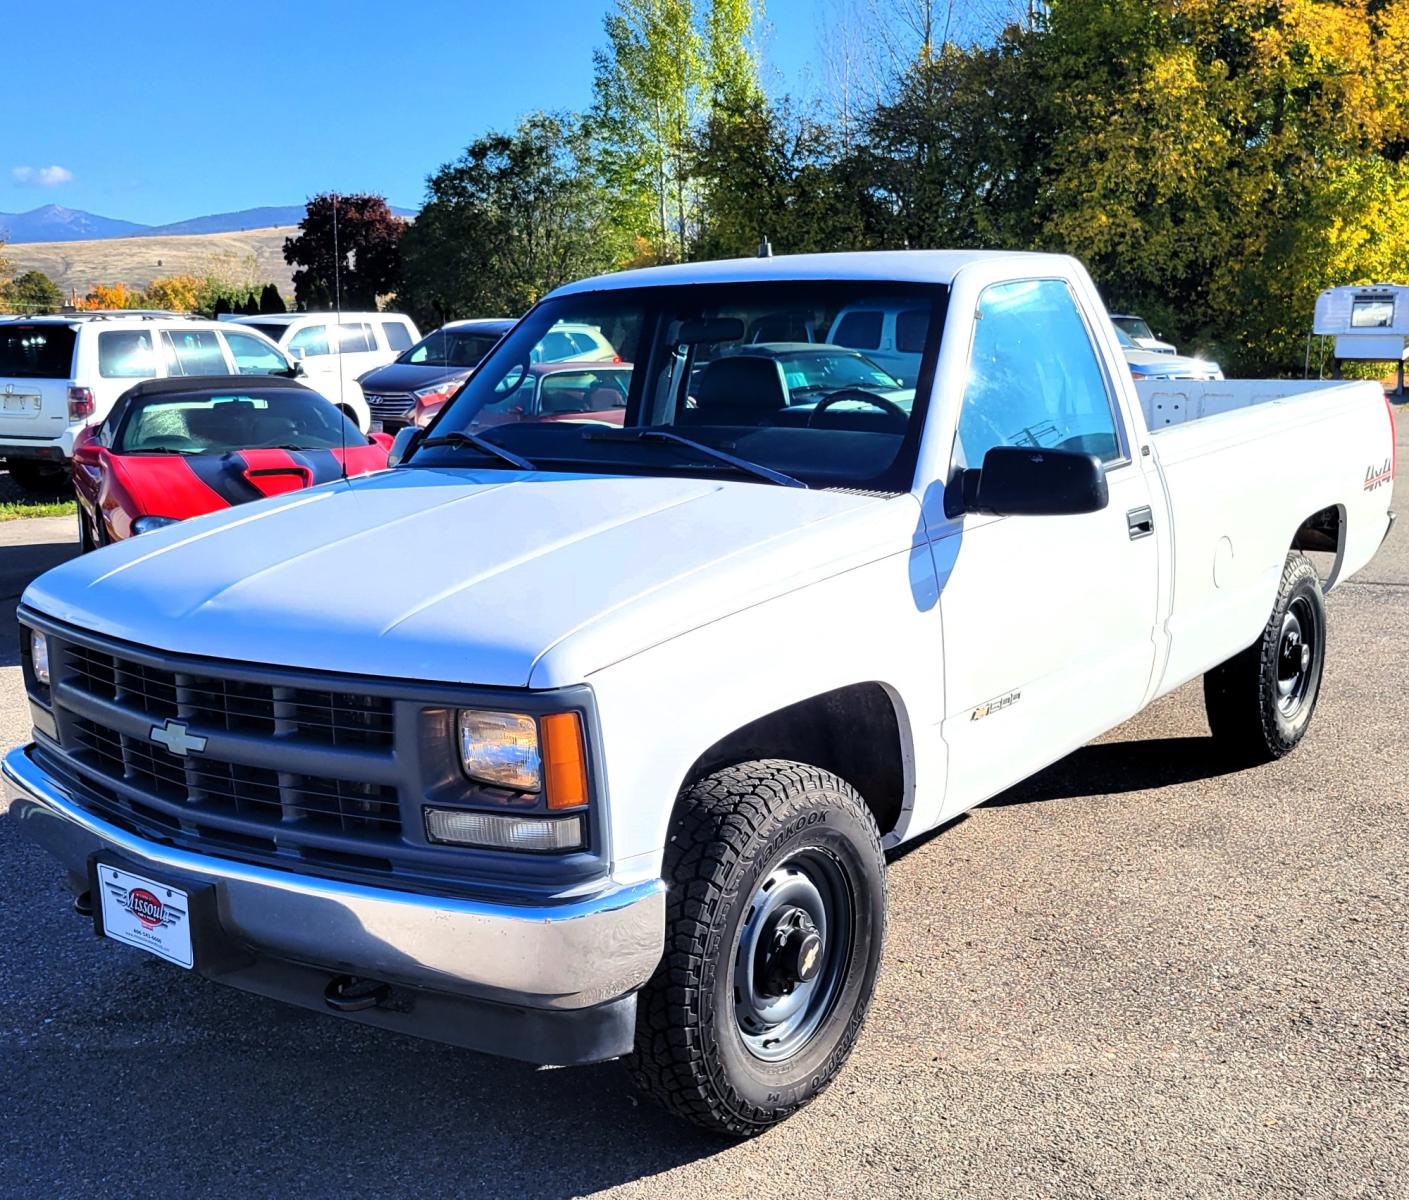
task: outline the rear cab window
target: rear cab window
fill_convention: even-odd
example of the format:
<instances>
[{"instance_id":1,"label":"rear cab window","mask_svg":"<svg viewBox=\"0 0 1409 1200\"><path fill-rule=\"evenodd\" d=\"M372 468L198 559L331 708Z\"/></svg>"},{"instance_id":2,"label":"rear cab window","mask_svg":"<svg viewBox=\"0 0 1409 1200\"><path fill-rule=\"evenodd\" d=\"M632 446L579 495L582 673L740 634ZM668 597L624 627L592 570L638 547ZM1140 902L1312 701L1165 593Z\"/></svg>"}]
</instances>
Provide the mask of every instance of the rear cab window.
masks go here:
<instances>
[{"instance_id":1,"label":"rear cab window","mask_svg":"<svg viewBox=\"0 0 1409 1200\"><path fill-rule=\"evenodd\" d=\"M76 332L72 327L61 324L26 324L0 321L0 378L68 379L72 377Z\"/></svg>"}]
</instances>

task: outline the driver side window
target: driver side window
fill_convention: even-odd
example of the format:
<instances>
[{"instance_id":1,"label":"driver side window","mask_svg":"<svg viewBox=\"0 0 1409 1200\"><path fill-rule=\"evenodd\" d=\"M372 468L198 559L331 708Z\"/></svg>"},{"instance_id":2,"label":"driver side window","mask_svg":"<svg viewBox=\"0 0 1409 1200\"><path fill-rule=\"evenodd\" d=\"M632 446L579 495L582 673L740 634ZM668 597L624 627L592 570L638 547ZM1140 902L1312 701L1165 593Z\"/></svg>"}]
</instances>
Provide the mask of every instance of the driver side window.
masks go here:
<instances>
[{"instance_id":1,"label":"driver side window","mask_svg":"<svg viewBox=\"0 0 1409 1200\"><path fill-rule=\"evenodd\" d=\"M1099 360L1075 300L1065 282L1058 280L1035 280L999 284L985 290L981 297L955 451L956 466L980 468L986 452L996 446L1026 446L1091 453L1107 463L1124 457L1111 399Z\"/></svg>"}]
</instances>

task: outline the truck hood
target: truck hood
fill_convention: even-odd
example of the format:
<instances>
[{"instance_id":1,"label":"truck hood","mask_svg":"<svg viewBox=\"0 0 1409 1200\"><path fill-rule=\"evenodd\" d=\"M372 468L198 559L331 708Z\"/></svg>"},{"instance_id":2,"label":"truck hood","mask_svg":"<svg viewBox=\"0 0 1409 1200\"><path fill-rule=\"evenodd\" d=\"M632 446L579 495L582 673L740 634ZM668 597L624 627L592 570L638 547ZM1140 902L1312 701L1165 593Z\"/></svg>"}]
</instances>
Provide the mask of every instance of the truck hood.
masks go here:
<instances>
[{"instance_id":1,"label":"truck hood","mask_svg":"<svg viewBox=\"0 0 1409 1200\"><path fill-rule=\"evenodd\" d=\"M402 468L250 504L147 534L68 562L34 580L23 603L65 623L137 644L183 654L365 675L500 686L558 687L675 635L849 566L910 547L920 516L914 497L880 497L717 480Z\"/></svg>"}]
</instances>

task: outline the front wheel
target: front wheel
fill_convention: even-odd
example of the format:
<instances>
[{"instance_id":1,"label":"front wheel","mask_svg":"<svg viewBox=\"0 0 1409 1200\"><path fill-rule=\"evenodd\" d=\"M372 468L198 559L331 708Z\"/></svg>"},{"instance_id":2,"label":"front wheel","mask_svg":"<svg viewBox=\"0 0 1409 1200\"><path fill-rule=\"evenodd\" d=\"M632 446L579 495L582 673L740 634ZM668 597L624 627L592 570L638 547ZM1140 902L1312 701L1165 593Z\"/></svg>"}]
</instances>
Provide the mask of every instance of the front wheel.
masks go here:
<instances>
[{"instance_id":1,"label":"front wheel","mask_svg":"<svg viewBox=\"0 0 1409 1200\"><path fill-rule=\"evenodd\" d=\"M875 820L856 790L834 775L805 764L768 759L723 769L689 786L679 799L664 862L669 891L665 955L639 1000L636 1043L628 1066L638 1086L672 1113L714 1131L744 1138L765 1131L814 1099L842 1069L861 1027L874 989L884 941L886 889L884 861Z\"/></svg>"},{"instance_id":2,"label":"front wheel","mask_svg":"<svg viewBox=\"0 0 1409 1200\"><path fill-rule=\"evenodd\" d=\"M1303 554L1293 553L1287 557L1274 608L1258 641L1204 676L1205 706L1212 735L1236 758L1251 762L1268 762L1282 757L1296 747L1307 731L1318 700L1325 659L1326 625L1324 596L1315 566Z\"/></svg>"}]
</instances>

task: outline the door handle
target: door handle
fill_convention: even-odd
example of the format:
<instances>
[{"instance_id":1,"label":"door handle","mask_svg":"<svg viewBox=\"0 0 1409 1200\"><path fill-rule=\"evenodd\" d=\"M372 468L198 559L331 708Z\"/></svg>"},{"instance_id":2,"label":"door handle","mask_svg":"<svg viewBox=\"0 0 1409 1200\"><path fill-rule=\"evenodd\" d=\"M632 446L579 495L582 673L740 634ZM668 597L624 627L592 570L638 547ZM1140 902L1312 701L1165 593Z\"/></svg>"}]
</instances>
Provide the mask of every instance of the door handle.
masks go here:
<instances>
[{"instance_id":1,"label":"door handle","mask_svg":"<svg viewBox=\"0 0 1409 1200\"><path fill-rule=\"evenodd\" d=\"M1142 506L1126 512L1129 536L1131 541L1150 536L1154 533L1154 528L1152 511L1149 506Z\"/></svg>"}]
</instances>

